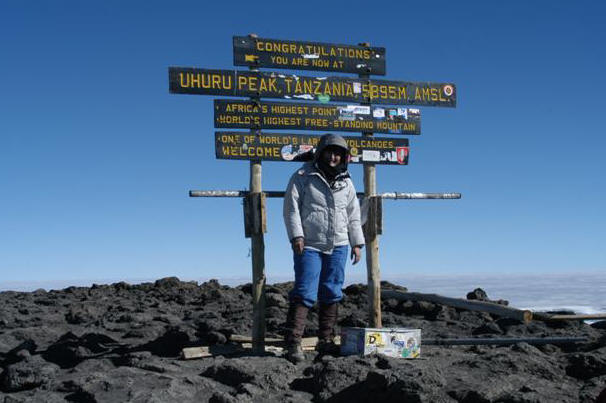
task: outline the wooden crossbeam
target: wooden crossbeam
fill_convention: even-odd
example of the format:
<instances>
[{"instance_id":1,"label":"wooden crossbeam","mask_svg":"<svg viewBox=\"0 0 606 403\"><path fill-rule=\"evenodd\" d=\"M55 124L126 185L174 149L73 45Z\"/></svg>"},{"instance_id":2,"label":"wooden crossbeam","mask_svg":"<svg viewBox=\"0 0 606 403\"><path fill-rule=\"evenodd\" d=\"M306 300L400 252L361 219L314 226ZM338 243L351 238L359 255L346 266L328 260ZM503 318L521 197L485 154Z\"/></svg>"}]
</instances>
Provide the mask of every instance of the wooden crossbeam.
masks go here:
<instances>
[{"instance_id":1,"label":"wooden crossbeam","mask_svg":"<svg viewBox=\"0 0 606 403\"><path fill-rule=\"evenodd\" d=\"M440 199L461 199L461 193L429 193L417 192L413 193L397 192L387 192L374 195L383 199L402 200ZM189 197L246 197L250 193L249 191L227 190L189 190ZM283 198L286 192L282 191L263 191L263 192L267 198ZM365 196L363 192L358 192L357 195L360 199Z\"/></svg>"},{"instance_id":2,"label":"wooden crossbeam","mask_svg":"<svg viewBox=\"0 0 606 403\"><path fill-rule=\"evenodd\" d=\"M531 322L533 316L532 312L528 310L522 310L506 306L488 302L447 297L436 294L430 294L410 292L405 293L391 290L383 290L381 296L385 299L392 298L405 301L423 301L441 304L467 310L485 312L503 317L515 319L525 323Z\"/></svg>"}]
</instances>

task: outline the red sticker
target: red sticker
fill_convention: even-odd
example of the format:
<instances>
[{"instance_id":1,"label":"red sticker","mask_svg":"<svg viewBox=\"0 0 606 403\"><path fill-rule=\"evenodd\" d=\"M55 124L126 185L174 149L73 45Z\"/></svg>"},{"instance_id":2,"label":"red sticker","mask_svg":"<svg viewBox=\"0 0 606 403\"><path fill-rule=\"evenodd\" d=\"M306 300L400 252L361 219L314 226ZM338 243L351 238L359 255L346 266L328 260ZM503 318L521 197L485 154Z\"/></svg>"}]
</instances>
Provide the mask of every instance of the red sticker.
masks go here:
<instances>
[{"instance_id":1,"label":"red sticker","mask_svg":"<svg viewBox=\"0 0 606 403\"><path fill-rule=\"evenodd\" d=\"M407 147L396 147L396 150L397 160L399 164L403 164L405 163L409 152L409 148Z\"/></svg>"}]
</instances>

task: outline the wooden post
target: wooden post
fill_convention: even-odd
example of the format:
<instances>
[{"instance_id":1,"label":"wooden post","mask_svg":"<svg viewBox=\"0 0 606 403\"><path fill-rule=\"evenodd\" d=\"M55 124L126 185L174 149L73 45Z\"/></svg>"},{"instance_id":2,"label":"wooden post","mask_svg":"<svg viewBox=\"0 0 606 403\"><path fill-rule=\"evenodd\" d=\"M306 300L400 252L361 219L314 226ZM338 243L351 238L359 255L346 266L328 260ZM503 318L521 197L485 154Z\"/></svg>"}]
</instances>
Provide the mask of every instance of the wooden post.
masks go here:
<instances>
[{"instance_id":1,"label":"wooden post","mask_svg":"<svg viewBox=\"0 0 606 403\"><path fill-rule=\"evenodd\" d=\"M375 217L377 210L371 206L373 205L370 199L375 197L376 191L376 168L374 164L370 164L364 163L364 175L365 197L369 197L369 204L367 223L365 234L366 242L366 255L369 310L370 326L376 328L382 328L381 311L381 294L378 235L376 229L377 216Z\"/></svg>"},{"instance_id":2,"label":"wooden post","mask_svg":"<svg viewBox=\"0 0 606 403\"><path fill-rule=\"evenodd\" d=\"M371 327L378 328L382 328L381 311L381 299L379 253L379 244L375 223L377 222L376 209L369 207L367 222L372 225L366 225L365 237L366 245L367 281L369 304L369 321ZM377 191L376 184L376 167L374 163L364 163L364 194L366 198L374 197ZM365 80L369 79L369 74L360 74L359 78ZM363 132L363 137L372 137L372 132ZM371 105L370 99L362 103L364 105ZM369 47L370 43L362 43L359 45Z\"/></svg>"},{"instance_id":3,"label":"wooden post","mask_svg":"<svg viewBox=\"0 0 606 403\"><path fill-rule=\"evenodd\" d=\"M265 352L265 289L266 278L265 275L264 244L263 225L258 225L256 229L251 235L252 277L253 320L253 325L252 336L254 353L261 354ZM250 209L249 213L253 220L259 223L263 221L265 204L261 192L261 184L262 170L261 161L250 161L250 196L259 200L255 203L249 203Z\"/></svg>"},{"instance_id":4,"label":"wooden post","mask_svg":"<svg viewBox=\"0 0 606 403\"><path fill-rule=\"evenodd\" d=\"M265 309L266 305L265 300L265 288L266 278L265 274L264 245L263 224L251 234L252 277L253 320L252 338L253 350L255 354L265 354ZM261 197L262 189L262 166L260 160L250 160L250 185L249 189L251 198L257 197L260 199L258 203L249 203L249 213L255 222L262 222L265 215L264 209L265 205ZM251 129L251 135L261 135L258 131ZM251 101L258 101L259 97L251 97ZM259 71L254 67L250 67L250 71ZM248 35L253 38L258 37L254 34Z\"/></svg>"}]
</instances>

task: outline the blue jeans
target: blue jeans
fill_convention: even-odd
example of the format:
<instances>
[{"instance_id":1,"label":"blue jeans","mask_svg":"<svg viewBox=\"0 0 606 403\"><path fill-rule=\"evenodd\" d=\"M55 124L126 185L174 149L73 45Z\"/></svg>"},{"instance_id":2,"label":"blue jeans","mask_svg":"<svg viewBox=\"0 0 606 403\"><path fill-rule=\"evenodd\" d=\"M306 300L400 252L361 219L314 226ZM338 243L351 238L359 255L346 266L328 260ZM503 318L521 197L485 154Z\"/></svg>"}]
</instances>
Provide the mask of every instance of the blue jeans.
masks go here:
<instances>
[{"instance_id":1,"label":"blue jeans","mask_svg":"<svg viewBox=\"0 0 606 403\"><path fill-rule=\"evenodd\" d=\"M336 246L331 255L308 249L304 249L302 256L294 253L295 284L289 295L291 301L299 300L306 306L311 308L317 300L324 304L329 304L337 302L342 299L342 288L344 280L344 272L348 251L348 246Z\"/></svg>"}]
</instances>

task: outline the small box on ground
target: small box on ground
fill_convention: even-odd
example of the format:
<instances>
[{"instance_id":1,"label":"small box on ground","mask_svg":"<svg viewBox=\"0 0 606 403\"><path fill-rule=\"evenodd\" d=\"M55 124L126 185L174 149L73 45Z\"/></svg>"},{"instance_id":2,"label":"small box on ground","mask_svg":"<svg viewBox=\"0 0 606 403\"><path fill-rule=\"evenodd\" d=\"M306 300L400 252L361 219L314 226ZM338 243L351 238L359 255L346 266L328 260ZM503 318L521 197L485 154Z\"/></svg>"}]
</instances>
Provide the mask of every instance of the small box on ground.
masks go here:
<instances>
[{"instance_id":1,"label":"small box on ground","mask_svg":"<svg viewBox=\"0 0 606 403\"><path fill-rule=\"evenodd\" d=\"M363 356L373 354L382 354L386 356L397 358L416 358L420 356L421 338L421 329L395 328L368 328L344 327L341 331L341 355L359 355Z\"/></svg>"}]
</instances>

